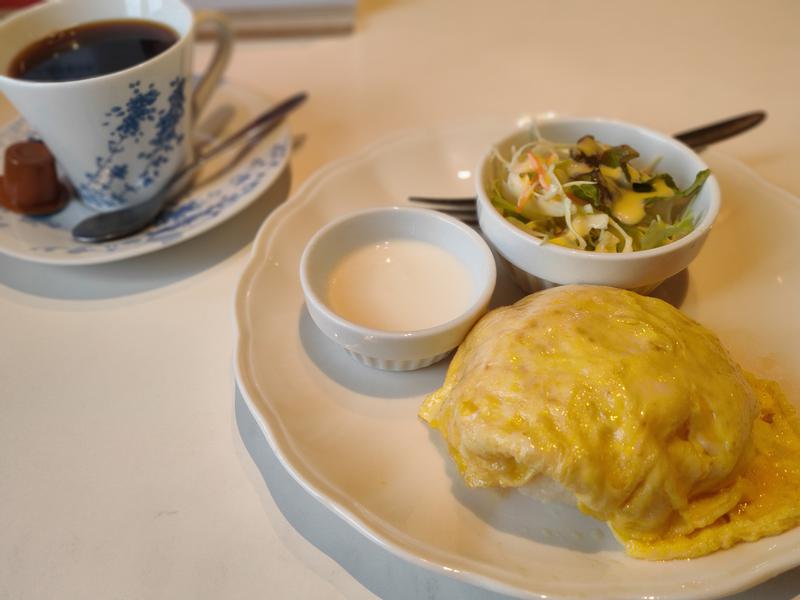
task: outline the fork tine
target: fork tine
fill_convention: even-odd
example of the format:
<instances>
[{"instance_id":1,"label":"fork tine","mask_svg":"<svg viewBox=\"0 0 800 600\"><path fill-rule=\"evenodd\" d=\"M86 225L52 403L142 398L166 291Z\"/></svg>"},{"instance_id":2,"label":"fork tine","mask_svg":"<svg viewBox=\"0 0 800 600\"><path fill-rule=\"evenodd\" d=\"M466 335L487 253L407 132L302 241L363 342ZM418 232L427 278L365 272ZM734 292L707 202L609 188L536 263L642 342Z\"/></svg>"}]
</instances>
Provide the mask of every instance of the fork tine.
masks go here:
<instances>
[{"instance_id":1,"label":"fork tine","mask_svg":"<svg viewBox=\"0 0 800 600\"><path fill-rule=\"evenodd\" d=\"M440 207L431 206L427 207L424 207L442 213L457 219L469 225L478 225L477 213L474 209L464 208L466 209L461 209L445 207Z\"/></svg>"},{"instance_id":2,"label":"fork tine","mask_svg":"<svg viewBox=\"0 0 800 600\"><path fill-rule=\"evenodd\" d=\"M476 197L455 197L447 198L437 197L409 196L409 201L423 205L423 207L441 212L457 219L470 226L478 226L476 201Z\"/></svg>"},{"instance_id":3,"label":"fork tine","mask_svg":"<svg viewBox=\"0 0 800 600\"><path fill-rule=\"evenodd\" d=\"M476 197L457 197L449 198L437 197L435 198L419 196L411 196L407 199L412 202L432 204L445 206L448 205L474 205L476 201Z\"/></svg>"}]
</instances>

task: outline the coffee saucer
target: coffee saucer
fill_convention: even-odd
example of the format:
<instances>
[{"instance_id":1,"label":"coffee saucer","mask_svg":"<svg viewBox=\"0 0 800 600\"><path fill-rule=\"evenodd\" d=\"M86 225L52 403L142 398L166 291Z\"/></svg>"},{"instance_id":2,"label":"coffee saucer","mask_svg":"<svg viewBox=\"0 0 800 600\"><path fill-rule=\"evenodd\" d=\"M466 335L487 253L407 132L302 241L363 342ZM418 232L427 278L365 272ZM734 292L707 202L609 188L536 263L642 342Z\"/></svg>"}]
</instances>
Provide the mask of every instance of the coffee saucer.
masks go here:
<instances>
[{"instance_id":1,"label":"coffee saucer","mask_svg":"<svg viewBox=\"0 0 800 600\"><path fill-rule=\"evenodd\" d=\"M71 230L74 225L94 212L74 197L61 212L45 217L24 216L0 207L0 253L33 262L61 265L86 265L116 261L160 250L192 238L224 222L251 204L273 184L288 163L291 147L291 138L288 126L284 123L258 143L235 157L235 164L226 171L235 154L216 158L203 167L192 190L175 201L150 227L135 235L120 240L97 244L80 243L72 239ZM235 83L225 82L220 85L200 118L195 137L202 140L226 135L268 108L274 102L258 92ZM20 118L0 125L0 157L8 145L36 135L26 122Z\"/></svg>"}]
</instances>

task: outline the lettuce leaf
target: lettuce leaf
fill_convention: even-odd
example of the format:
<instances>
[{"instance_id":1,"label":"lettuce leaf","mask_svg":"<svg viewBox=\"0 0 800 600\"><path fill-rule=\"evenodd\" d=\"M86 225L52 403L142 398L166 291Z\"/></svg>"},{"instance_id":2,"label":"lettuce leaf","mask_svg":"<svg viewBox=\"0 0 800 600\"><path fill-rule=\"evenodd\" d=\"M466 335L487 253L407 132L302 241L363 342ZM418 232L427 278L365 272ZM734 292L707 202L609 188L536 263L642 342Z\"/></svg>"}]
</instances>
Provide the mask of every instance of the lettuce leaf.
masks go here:
<instances>
[{"instance_id":1,"label":"lettuce leaf","mask_svg":"<svg viewBox=\"0 0 800 600\"><path fill-rule=\"evenodd\" d=\"M693 198L697 195L705 182L711 174L711 170L707 169L697 173L694 182L688 187L680 192L680 195L687 197L691 200Z\"/></svg>"},{"instance_id":2,"label":"lettuce leaf","mask_svg":"<svg viewBox=\"0 0 800 600\"><path fill-rule=\"evenodd\" d=\"M684 237L692 231L694 227L694 220L691 216L687 215L674 224L669 224L665 222L658 217L652 221L639 238L639 245L641 250L645 250L662 246L668 243Z\"/></svg>"},{"instance_id":3,"label":"lettuce leaf","mask_svg":"<svg viewBox=\"0 0 800 600\"><path fill-rule=\"evenodd\" d=\"M586 202L590 203L593 207L598 208L602 206L600 202L598 186L594 184L588 183L587 184L575 185L571 185L568 189L570 194L572 194L577 198Z\"/></svg>"},{"instance_id":4,"label":"lettuce leaf","mask_svg":"<svg viewBox=\"0 0 800 600\"><path fill-rule=\"evenodd\" d=\"M646 210L651 216L661 219L667 223L672 223L680 219L683 219L687 212L686 208L689 204L700 191L703 185L710 175L711 171L707 169L697 173L695 179L692 184L683 190L678 190L674 196L665 197L661 196L648 198L646 201ZM666 174L661 174L655 178L662 178L671 188L678 189L671 177Z\"/></svg>"}]
</instances>

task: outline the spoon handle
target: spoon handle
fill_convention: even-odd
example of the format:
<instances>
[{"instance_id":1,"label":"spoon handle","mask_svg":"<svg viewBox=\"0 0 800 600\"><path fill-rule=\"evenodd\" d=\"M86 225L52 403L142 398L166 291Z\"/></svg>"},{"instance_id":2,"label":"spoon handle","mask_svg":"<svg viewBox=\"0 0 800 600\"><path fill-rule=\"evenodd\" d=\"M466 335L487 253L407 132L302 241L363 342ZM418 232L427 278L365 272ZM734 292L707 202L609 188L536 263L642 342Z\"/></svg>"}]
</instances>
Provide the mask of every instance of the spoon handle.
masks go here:
<instances>
[{"instance_id":1,"label":"spoon handle","mask_svg":"<svg viewBox=\"0 0 800 600\"><path fill-rule=\"evenodd\" d=\"M245 137L259 133L262 127L271 126L306 100L308 96L306 92L300 92L290 97L252 120L233 133L223 139L216 142L195 157L194 161L175 174L165 186L164 192L171 188L175 183L184 179L208 160L238 143Z\"/></svg>"},{"instance_id":2,"label":"spoon handle","mask_svg":"<svg viewBox=\"0 0 800 600\"><path fill-rule=\"evenodd\" d=\"M765 111L754 111L720 121L698 128L678 133L672 136L694 149L700 149L715 142L729 138L744 132L760 124L767 116Z\"/></svg>"}]
</instances>

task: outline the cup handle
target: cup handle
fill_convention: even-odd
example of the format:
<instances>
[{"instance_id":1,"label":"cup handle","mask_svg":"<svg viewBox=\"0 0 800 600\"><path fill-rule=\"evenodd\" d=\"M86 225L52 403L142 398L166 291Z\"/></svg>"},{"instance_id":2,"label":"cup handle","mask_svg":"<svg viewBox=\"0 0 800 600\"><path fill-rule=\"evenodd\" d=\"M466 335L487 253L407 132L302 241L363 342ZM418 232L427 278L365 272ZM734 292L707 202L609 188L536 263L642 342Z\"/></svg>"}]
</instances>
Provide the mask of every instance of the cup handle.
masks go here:
<instances>
[{"instance_id":1,"label":"cup handle","mask_svg":"<svg viewBox=\"0 0 800 600\"><path fill-rule=\"evenodd\" d=\"M195 31L207 23L213 24L216 47L212 58L194 89L192 97L192 118L196 119L208 101L227 66L231 56L233 41L233 33L228 20L223 14L212 11L200 11L195 13L194 22Z\"/></svg>"}]
</instances>

